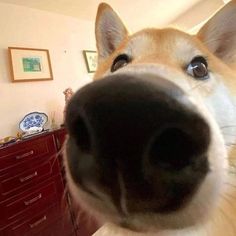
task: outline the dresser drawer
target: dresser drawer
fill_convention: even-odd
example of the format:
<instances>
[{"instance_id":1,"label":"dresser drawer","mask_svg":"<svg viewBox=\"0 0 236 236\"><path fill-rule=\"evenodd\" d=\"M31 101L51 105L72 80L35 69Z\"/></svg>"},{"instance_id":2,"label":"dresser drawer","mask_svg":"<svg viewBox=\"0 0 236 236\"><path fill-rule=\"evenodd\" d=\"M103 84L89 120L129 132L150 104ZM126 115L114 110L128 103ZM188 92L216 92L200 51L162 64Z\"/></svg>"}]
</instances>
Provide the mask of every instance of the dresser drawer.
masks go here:
<instances>
[{"instance_id":1,"label":"dresser drawer","mask_svg":"<svg viewBox=\"0 0 236 236\"><path fill-rule=\"evenodd\" d=\"M58 161L56 157L55 157L50 160L46 162L46 160L43 164L33 167L35 168L26 169L26 171L21 172L16 170L10 172L6 175L0 177L0 201L1 199L1 194L3 198L11 196L18 191L28 190L30 188L43 181L51 176L59 174L59 166Z\"/></svg>"},{"instance_id":2,"label":"dresser drawer","mask_svg":"<svg viewBox=\"0 0 236 236\"><path fill-rule=\"evenodd\" d=\"M42 161L42 158L51 156L57 152L56 150L56 146L54 141L54 137L51 135L47 135L37 138L38 139L26 140L21 142L0 150L0 172L16 166L25 162Z\"/></svg>"},{"instance_id":3,"label":"dresser drawer","mask_svg":"<svg viewBox=\"0 0 236 236\"><path fill-rule=\"evenodd\" d=\"M70 236L75 235L74 227L70 213L70 207L67 196L64 192L64 186L62 174L62 169L60 169L60 150L65 134L65 130L56 130L29 138L29 139L0 148L0 236Z\"/></svg>"},{"instance_id":4,"label":"dresser drawer","mask_svg":"<svg viewBox=\"0 0 236 236\"><path fill-rule=\"evenodd\" d=\"M46 182L42 188L42 186L37 190L34 189L23 194L15 196L1 203L0 204L1 218L3 215L5 220L2 225L6 224L5 225L13 222L22 217L27 217L27 214L29 211L34 212L48 208L48 206L53 205L56 201L60 201L62 197L62 192L63 186L61 176L58 176L56 180L48 183ZM0 227L1 229L1 222Z\"/></svg>"},{"instance_id":5,"label":"dresser drawer","mask_svg":"<svg viewBox=\"0 0 236 236\"><path fill-rule=\"evenodd\" d=\"M65 215L56 222L51 225L38 233L38 234L32 236L76 236L75 235L75 231L74 226L72 222L69 214L68 213ZM90 235L86 235L80 234L77 236L92 236ZM33 235L29 235L31 236Z\"/></svg>"},{"instance_id":6,"label":"dresser drawer","mask_svg":"<svg viewBox=\"0 0 236 236\"><path fill-rule=\"evenodd\" d=\"M52 225L58 220L60 213L59 205L58 203L54 205L46 209L47 210L40 211L30 219L26 219L19 221L16 223L11 225L4 229L0 231L0 235L9 236L30 236L38 234L43 230L51 225Z\"/></svg>"}]
</instances>

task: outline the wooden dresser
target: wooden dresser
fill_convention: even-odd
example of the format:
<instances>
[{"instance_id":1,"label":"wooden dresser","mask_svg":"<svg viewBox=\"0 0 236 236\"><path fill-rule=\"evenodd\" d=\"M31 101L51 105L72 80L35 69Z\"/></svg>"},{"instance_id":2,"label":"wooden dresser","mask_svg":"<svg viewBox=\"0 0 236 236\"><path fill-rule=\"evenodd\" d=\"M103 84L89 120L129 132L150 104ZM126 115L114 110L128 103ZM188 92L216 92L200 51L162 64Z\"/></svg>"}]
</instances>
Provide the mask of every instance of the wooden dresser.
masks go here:
<instances>
[{"instance_id":1,"label":"wooden dresser","mask_svg":"<svg viewBox=\"0 0 236 236\"><path fill-rule=\"evenodd\" d=\"M75 224L72 211L68 200L69 197L65 190L63 171L61 160L61 156L58 154L65 138L65 129L60 129L55 131L50 132L35 136L23 141L0 148L0 236L75 236L85 236L92 235L80 224Z\"/></svg>"}]
</instances>

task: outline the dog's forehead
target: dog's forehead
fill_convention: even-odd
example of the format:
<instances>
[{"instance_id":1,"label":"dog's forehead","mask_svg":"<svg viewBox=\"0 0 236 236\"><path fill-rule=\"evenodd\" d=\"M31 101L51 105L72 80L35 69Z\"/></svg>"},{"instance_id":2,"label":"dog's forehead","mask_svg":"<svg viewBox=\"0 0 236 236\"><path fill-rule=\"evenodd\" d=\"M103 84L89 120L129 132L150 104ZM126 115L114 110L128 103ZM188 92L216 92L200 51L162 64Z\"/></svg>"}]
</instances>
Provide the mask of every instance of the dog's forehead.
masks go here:
<instances>
[{"instance_id":1,"label":"dog's forehead","mask_svg":"<svg viewBox=\"0 0 236 236\"><path fill-rule=\"evenodd\" d=\"M152 28L148 29L144 29L125 38L118 48L107 58L103 61L98 64L98 68L94 77L95 81L96 80L103 76L108 71L116 57L121 54L125 54L129 55L132 59L133 64L147 63L151 63L167 65L171 66L172 68L181 69L187 65L195 56L202 55L208 57L209 52L196 37L175 29L170 28L166 29L159 29Z\"/></svg>"},{"instance_id":2,"label":"dog's forehead","mask_svg":"<svg viewBox=\"0 0 236 236\"><path fill-rule=\"evenodd\" d=\"M159 58L168 58L168 60L174 60L180 62L186 63L186 61L191 61L192 57L198 55L202 55L202 49L201 45L197 39L193 36L187 34L178 30L172 29L147 29L138 32L130 36L129 40L123 44L123 51L124 49L135 58L140 56L144 57L146 54L150 59L150 54Z\"/></svg>"}]
</instances>

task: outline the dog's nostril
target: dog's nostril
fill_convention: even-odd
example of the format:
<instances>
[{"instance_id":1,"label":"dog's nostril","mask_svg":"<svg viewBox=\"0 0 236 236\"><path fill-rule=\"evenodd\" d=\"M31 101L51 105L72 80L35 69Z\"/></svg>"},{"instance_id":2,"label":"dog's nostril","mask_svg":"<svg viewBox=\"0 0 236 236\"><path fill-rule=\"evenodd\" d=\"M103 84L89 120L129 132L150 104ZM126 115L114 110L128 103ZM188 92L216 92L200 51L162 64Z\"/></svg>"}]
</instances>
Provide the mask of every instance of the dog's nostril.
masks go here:
<instances>
[{"instance_id":1,"label":"dog's nostril","mask_svg":"<svg viewBox=\"0 0 236 236\"><path fill-rule=\"evenodd\" d=\"M195 156L198 155L199 144L191 136L184 131L178 128L167 128L155 137L151 143L151 146L149 150L149 160L152 165L155 165L162 169L180 170L186 166L190 165Z\"/></svg>"},{"instance_id":2,"label":"dog's nostril","mask_svg":"<svg viewBox=\"0 0 236 236\"><path fill-rule=\"evenodd\" d=\"M81 151L88 152L91 150L91 144L90 135L88 129L88 125L87 127L86 123L83 118L79 116L74 123L71 132L72 132L74 137L76 141L76 143L81 150Z\"/></svg>"}]
</instances>

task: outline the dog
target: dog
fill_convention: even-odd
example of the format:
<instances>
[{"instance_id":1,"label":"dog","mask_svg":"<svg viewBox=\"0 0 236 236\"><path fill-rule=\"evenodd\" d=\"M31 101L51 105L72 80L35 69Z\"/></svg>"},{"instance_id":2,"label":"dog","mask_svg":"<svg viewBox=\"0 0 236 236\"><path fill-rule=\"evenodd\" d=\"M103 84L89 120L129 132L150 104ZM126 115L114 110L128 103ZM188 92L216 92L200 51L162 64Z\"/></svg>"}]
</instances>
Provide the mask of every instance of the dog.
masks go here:
<instances>
[{"instance_id":1,"label":"dog","mask_svg":"<svg viewBox=\"0 0 236 236\"><path fill-rule=\"evenodd\" d=\"M107 223L93 235L123 235L190 236L195 235L236 236L236 181L234 167L235 163L236 121L236 1L231 1L216 13L199 31L196 35L191 35L176 29L169 28L163 29L148 28L130 35L116 12L107 4L101 3L98 8L95 31L98 54L98 67L93 81L77 91L68 104L66 115L66 125L68 133L64 157L68 184L73 200L81 203L85 211L94 216L102 224Z\"/></svg>"}]
</instances>

